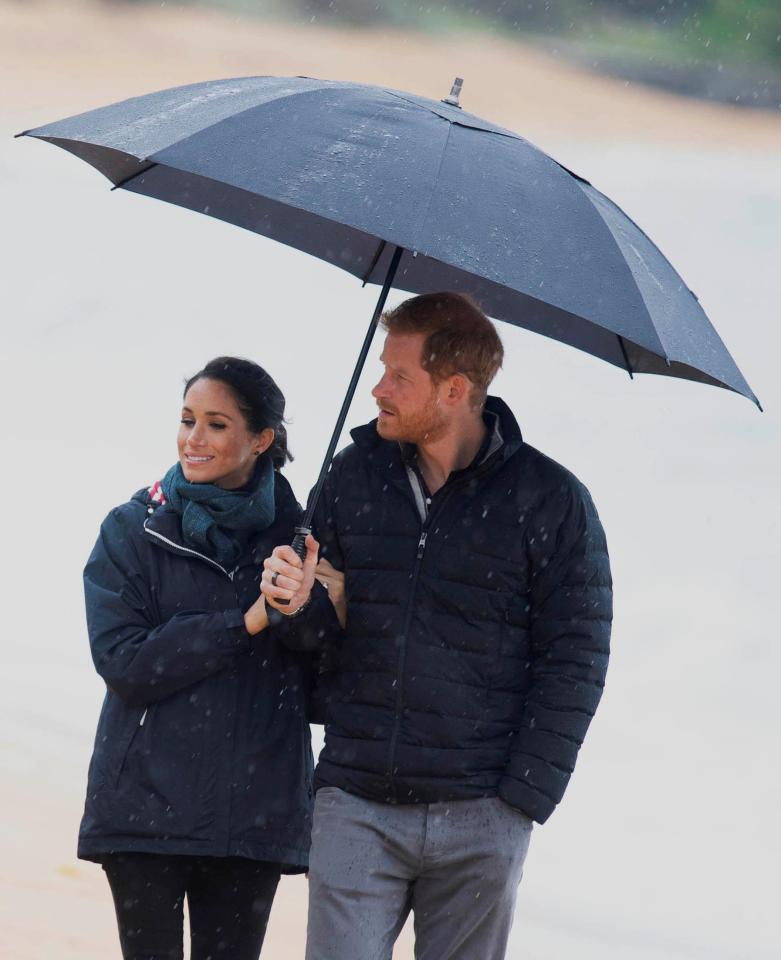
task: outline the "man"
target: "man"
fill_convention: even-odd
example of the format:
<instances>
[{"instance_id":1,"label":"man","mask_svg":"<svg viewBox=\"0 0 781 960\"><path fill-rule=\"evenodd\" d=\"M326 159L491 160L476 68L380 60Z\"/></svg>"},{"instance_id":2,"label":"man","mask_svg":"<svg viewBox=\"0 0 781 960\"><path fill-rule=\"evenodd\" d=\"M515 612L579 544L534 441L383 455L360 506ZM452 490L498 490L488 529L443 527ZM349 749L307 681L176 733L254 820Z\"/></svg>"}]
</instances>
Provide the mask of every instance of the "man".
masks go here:
<instances>
[{"instance_id":1,"label":"man","mask_svg":"<svg viewBox=\"0 0 781 960\"><path fill-rule=\"evenodd\" d=\"M383 375L373 391L379 410L377 420L352 432L353 443L335 457L315 519L323 556L344 575L348 614L345 629L330 653L337 667L329 688L325 743L315 775L316 797L311 865L307 960L386 960L410 910L414 911L417 960L499 960L503 958L533 821L545 822L561 798L602 691L607 664L611 615L611 579L603 531L587 490L572 474L524 442L510 409L486 390L502 362L503 348L493 325L470 299L450 292L414 297L384 316ZM300 613L313 585L316 554L312 541L303 567L288 547L278 547L266 562L262 589L272 607L280 597L291 601L281 612Z\"/></svg>"}]
</instances>

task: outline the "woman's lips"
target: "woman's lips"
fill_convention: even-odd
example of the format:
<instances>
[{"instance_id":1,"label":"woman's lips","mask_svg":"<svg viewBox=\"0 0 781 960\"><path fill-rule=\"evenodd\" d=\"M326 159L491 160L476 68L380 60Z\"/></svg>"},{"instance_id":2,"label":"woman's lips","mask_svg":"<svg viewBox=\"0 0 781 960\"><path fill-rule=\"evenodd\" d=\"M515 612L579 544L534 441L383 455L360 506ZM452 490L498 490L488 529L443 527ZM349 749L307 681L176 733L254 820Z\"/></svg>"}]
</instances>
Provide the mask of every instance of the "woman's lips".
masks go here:
<instances>
[{"instance_id":1,"label":"woman's lips","mask_svg":"<svg viewBox=\"0 0 781 960\"><path fill-rule=\"evenodd\" d=\"M188 464L195 464L193 465L203 464L209 462L214 459L213 456L197 456L189 454L185 454L185 458Z\"/></svg>"}]
</instances>

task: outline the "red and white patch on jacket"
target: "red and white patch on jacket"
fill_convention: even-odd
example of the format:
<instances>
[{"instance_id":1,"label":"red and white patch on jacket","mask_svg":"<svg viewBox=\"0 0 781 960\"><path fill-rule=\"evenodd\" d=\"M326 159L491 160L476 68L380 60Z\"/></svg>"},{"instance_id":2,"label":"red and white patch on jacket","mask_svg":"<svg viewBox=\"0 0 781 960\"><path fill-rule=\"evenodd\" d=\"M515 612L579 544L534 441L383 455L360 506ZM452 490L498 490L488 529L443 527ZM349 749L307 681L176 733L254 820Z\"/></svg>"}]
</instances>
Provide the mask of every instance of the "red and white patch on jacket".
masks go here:
<instances>
[{"instance_id":1,"label":"red and white patch on jacket","mask_svg":"<svg viewBox=\"0 0 781 960\"><path fill-rule=\"evenodd\" d=\"M148 494L152 502L162 505L166 503L167 501L162 489L161 481L157 480L148 490Z\"/></svg>"}]
</instances>

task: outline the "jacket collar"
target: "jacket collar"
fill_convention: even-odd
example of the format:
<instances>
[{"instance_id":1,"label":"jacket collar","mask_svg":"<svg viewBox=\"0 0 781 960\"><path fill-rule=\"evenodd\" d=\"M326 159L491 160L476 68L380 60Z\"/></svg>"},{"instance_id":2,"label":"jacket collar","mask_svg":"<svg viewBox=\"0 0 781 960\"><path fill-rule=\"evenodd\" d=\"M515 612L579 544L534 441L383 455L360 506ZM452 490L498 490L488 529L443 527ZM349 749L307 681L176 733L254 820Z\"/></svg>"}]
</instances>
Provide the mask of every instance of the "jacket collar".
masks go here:
<instances>
[{"instance_id":1,"label":"jacket collar","mask_svg":"<svg viewBox=\"0 0 781 960\"><path fill-rule=\"evenodd\" d=\"M488 397L483 414L491 431L487 448L481 451L481 461L463 471L463 478L489 472L518 452L524 444L520 428L508 405L498 397ZM403 445L392 440L384 440L377 432L377 419L349 431L353 441L369 462L387 481L407 496L413 495L407 469L410 460L405 458Z\"/></svg>"},{"instance_id":2,"label":"jacket collar","mask_svg":"<svg viewBox=\"0 0 781 960\"><path fill-rule=\"evenodd\" d=\"M491 431L488 449L481 458L481 463L500 450L503 459L507 459L519 450L523 443L521 430L511 410L500 397L489 396L484 407L484 416ZM377 418L368 423L355 428L351 432L351 436L356 446L367 453L375 455L394 451L401 460L412 445L402 444L382 439L377 432Z\"/></svg>"}]
</instances>

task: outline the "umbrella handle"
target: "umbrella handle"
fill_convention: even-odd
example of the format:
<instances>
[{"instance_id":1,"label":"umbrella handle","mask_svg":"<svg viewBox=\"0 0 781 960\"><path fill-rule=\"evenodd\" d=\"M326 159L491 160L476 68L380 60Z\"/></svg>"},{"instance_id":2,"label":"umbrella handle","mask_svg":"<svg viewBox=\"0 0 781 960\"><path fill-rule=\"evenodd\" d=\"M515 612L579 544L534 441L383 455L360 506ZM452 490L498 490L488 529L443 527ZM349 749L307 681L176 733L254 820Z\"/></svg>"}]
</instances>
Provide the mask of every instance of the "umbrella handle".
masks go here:
<instances>
[{"instance_id":1,"label":"umbrella handle","mask_svg":"<svg viewBox=\"0 0 781 960\"><path fill-rule=\"evenodd\" d=\"M306 544L306 538L311 533L311 529L307 527L296 527L294 531L294 535L291 546L294 551L303 562L306 556L307 551ZM288 599L280 599L276 601L279 606L288 606L290 602Z\"/></svg>"}]
</instances>

